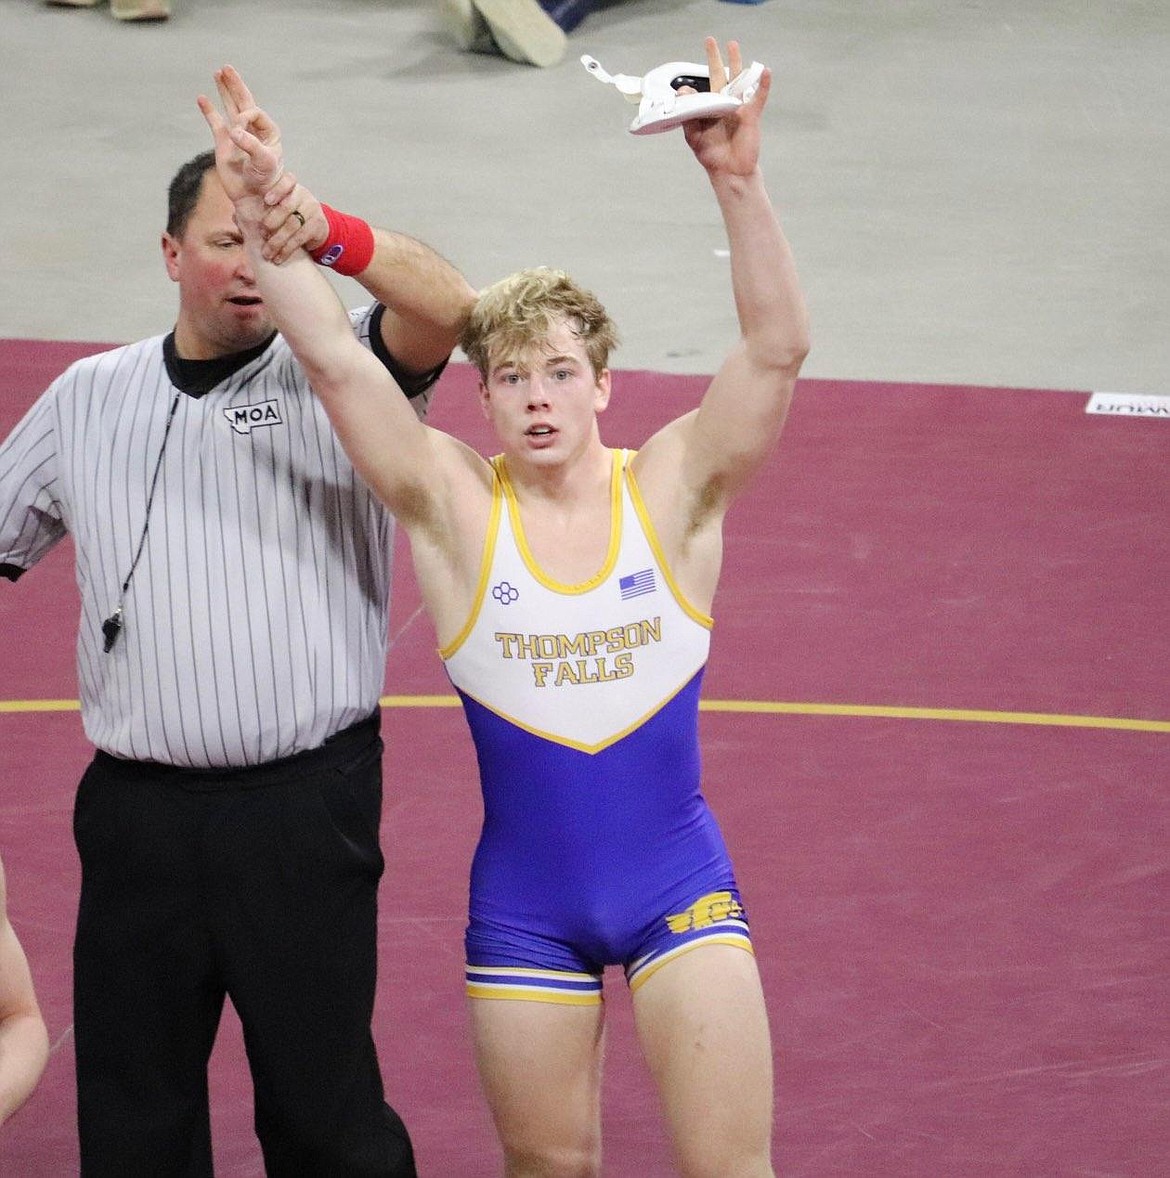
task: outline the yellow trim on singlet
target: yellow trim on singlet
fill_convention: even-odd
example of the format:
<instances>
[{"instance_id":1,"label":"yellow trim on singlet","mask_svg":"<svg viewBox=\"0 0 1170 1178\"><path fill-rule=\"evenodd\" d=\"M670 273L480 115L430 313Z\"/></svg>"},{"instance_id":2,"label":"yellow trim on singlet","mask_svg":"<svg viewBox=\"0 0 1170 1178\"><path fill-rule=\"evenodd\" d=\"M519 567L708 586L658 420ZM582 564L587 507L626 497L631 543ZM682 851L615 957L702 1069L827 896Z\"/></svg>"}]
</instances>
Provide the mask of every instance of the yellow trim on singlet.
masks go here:
<instances>
[{"instance_id":1,"label":"yellow trim on singlet","mask_svg":"<svg viewBox=\"0 0 1170 1178\"><path fill-rule=\"evenodd\" d=\"M535 986L528 989L510 988L492 988L469 982L466 986L466 993L469 998L480 1000L513 1000L575 1006L597 1006L603 1003L602 992L594 991L581 993L555 990L545 990Z\"/></svg>"},{"instance_id":2,"label":"yellow trim on singlet","mask_svg":"<svg viewBox=\"0 0 1170 1178\"><path fill-rule=\"evenodd\" d=\"M465 985L468 997L482 999L508 999L580 1006L601 1004L602 1000L601 976L577 971L552 970L535 967L504 966L500 967L466 965L466 974L510 978L516 981L491 982L481 980L475 976L467 976ZM540 985L539 979L584 982L592 988L586 990L559 989Z\"/></svg>"},{"instance_id":3,"label":"yellow trim on singlet","mask_svg":"<svg viewBox=\"0 0 1170 1178\"><path fill-rule=\"evenodd\" d=\"M723 944L742 949L755 957L755 952L746 927L742 933L719 932L697 938L674 948L653 959L645 966L636 966L629 972L628 983L630 992L634 993L661 968L681 956L697 948L717 944Z\"/></svg>"},{"instance_id":4,"label":"yellow trim on singlet","mask_svg":"<svg viewBox=\"0 0 1170 1178\"><path fill-rule=\"evenodd\" d=\"M575 584L564 584L550 577L541 569L529 547L521 519L515 490L508 476L503 456L492 460L502 482L514 539L524 565L539 583L552 591L566 595L579 595L594 589L612 574L619 553L622 532L621 473L623 451L612 451L610 535L608 549L601 568L588 580Z\"/></svg>"},{"instance_id":5,"label":"yellow trim on singlet","mask_svg":"<svg viewBox=\"0 0 1170 1178\"><path fill-rule=\"evenodd\" d=\"M637 484L631 462L625 465L626 479L634 509L641 523L642 529L670 590L680 607L696 622L709 630L713 628L714 619L691 604L676 582L670 564L665 555Z\"/></svg>"},{"instance_id":6,"label":"yellow trim on singlet","mask_svg":"<svg viewBox=\"0 0 1170 1178\"><path fill-rule=\"evenodd\" d=\"M577 970L561 970L532 966L491 966L466 964L464 969L469 973L531 978L536 977L558 980L580 981L591 983L597 980L597 975Z\"/></svg>"},{"instance_id":7,"label":"yellow trim on singlet","mask_svg":"<svg viewBox=\"0 0 1170 1178\"><path fill-rule=\"evenodd\" d=\"M466 623L450 643L439 649L439 656L445 660L451 657L461 646L473 629L481 609L487 589L493 562L503 498L499 472L497 469L493 482L492 502L482 554L478 582L472 605Z\"/></svg>"}]
</instances>

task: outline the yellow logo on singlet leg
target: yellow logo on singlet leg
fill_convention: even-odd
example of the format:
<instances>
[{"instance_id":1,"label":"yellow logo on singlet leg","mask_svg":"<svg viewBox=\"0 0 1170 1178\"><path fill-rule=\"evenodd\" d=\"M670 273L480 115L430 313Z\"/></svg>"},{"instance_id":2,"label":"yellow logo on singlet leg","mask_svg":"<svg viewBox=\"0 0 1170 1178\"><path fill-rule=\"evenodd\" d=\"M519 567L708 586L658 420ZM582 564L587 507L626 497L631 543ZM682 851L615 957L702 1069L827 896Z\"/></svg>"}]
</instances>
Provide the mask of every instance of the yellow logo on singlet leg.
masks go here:
<instances>
[{"instance_id":1,"label":"yellow logo on singlet leg","mask_svg":"<svg viewBox=\"0 0 1170 1178\"><path fill-rule=\"evenodd\" d=\"M670 931L676 933L684 933L692 930L706 928L726 919L744 915L744 909L728 890L705 895L691 905L683 912L665 917Z\"/></svg>"}]
</instances>

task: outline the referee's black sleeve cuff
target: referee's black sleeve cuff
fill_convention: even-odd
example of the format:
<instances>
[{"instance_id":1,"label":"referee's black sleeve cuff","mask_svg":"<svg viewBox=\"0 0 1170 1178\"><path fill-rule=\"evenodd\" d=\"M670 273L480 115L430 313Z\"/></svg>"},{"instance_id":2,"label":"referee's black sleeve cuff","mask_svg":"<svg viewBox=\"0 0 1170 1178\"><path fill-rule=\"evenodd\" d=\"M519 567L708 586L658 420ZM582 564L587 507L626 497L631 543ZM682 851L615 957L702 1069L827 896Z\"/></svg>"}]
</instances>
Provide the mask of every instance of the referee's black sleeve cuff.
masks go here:
<instances>
[{"instance_id":1,"label":"referee's black sleeve cuff","mask_svg":"<svg viewBox=\"0 0 1170 1178\"><path fill-rule=\"evenodd\" d=\"M402 389L408 399L412 399L424 393L433 386L447 366L449 357L434 368L422 374L407 372L390 353L386 347L382 337L381 324L386 308L379 303L375 308L370 320L370 344L372 352L386 368Z\"/></svg>"},{"instance_id":2,"label":"referee's black sleeve cuff","mask_svg":"<svg viewBox=\"0 0 1170 1178\"><path fill-rule=\"evenodd\" d=\"M8 580L15 582L26 570L16 565L5 563L0 563L0 576Z\"/></svg>"}]
</instances>

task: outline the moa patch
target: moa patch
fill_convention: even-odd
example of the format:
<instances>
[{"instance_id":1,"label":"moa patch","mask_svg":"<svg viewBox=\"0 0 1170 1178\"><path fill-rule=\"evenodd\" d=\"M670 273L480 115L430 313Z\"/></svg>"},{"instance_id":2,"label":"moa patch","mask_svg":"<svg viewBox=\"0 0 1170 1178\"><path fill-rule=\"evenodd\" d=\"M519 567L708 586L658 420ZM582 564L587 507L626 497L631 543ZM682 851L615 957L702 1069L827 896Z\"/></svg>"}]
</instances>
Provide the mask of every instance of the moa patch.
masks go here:
<instances>
[{"instance_id":1,"label":"moa patch","mask_svg":"<svg viewBox=\"0 0 1170 1178\"><path fill-rule=\"evenodd\" d=\"M279 402L274 399L248 405L234 406L223 409L224 415L235 432L247 435L255 428L283 424Z\"/></svg>"}]
</instances>

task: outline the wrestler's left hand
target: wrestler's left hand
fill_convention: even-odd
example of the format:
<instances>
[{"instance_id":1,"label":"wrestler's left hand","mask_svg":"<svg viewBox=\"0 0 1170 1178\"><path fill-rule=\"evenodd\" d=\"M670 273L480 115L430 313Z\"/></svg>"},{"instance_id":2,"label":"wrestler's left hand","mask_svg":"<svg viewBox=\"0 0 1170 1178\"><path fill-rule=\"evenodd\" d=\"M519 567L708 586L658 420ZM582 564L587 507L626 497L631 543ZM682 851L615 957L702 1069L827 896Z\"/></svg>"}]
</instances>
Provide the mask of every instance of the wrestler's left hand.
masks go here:
<instances>
[{"instance_id":1,"label":"wrestler's left hand","mask_svg":"<svg viewBox=\"0 0 1170 1178\"><path fill-rule=\"evenodd\" d=\"M234 67L225 66L213 75L226 113L222 116L213 103L201 94L196 100L214 138L218 174L230 199L235 203L248 196L262 197L280 178L283 172L283 159L279 127L268 114L256 106L249 90Z\"/></svg>"}]
</instances>

